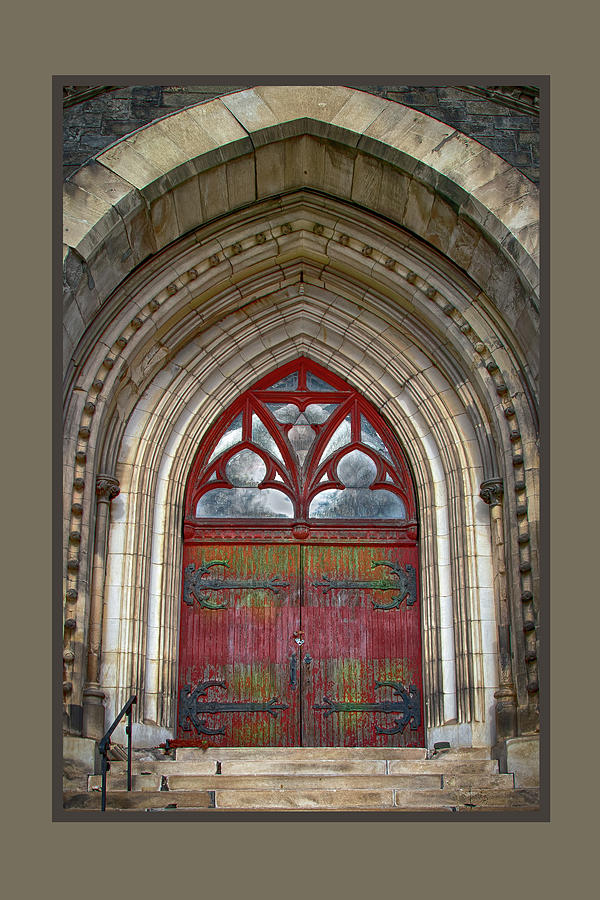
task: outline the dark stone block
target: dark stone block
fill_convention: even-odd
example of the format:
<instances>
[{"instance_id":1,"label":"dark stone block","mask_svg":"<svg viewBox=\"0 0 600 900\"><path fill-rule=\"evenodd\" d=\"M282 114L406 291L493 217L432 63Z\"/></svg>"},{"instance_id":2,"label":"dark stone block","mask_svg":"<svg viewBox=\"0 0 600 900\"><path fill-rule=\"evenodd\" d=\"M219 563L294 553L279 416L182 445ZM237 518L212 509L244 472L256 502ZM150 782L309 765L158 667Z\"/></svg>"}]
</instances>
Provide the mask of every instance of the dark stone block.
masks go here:
<instances>
[{"instance_id":1,"label":"dark stone block","mask_svg":"<svg viewBox=\"0 0 600 900\"><path fill-rule=\"evenodd\" d=\"M481 99L482 100L472 100L466 101L465 105L466 111L470 114L474 114L492 116L496 116L498 113L498 105L489 101Z\"/></svg>"},{"instance_id":2,"label":"dark stone block","mask_svg":"<svg viewBox=\"0 0 600 900\"><path fill-rule=\"evenodd\" d=\"M495 126L498 128L503 128L516 129L514 130L531 128L532 123L534 120L528 116L520 116L500 116L495 119Z\"/></svg>"},{"instance_id":3,"label":"dark stone block","mask_svg":"<svg viewBox=\"0 0 600 900\"><path fill-rule=\"evenodd\" d=\"M469 131L470 135L478 138L479 135L482 135L490 137L494 134L493 127L490 125L484 125L477 123L475 123L470 125Z\"/></svg>"},{"instance_id":4,"label":"dark stone block","mask_svg":"<svg viewBox=\"0 0 600 900\"><path fill-rule=\"evenodd\" d=\"M109 135L113 137L120 137L130 133L139 127L135 122L129 121L108 120L104 122L101 130L101 134Z\"/></svg>"},{"instance_id":5,"label":"dark stone block","mask_svg":"<svg viewBox=\"0 0 600 900\"><path fill-rule=\"evenodd\" d=\"M136 86L132 87L131 97L133 102L138 102L143 101L148 102L160 102L163 89L161 86L153 85L145 85L141 86Z\"/></svg>"},{"instance_id":6,"label":"dark stone block","mask_svg":"<svg viewBox=\"0 0 600 900\"><path fill-rule=\"evenodd\" d=\"M441 87L436 90L440 99L449 100L454 100L464 102L466 98L472 96L458 87Z\"/></svg>"},{"instance_id":7,"label":"dark stone block","mask_svg":"<svg viewBox=\"0 0 600 900\"><path fill-rule=\"evenodd\" d=\"M66 110L63 122L63 126L74 125L78 127L92 128L97 127L102 123L102 116L100 113L96 114L90 113L86 110L80 110L77 106L72 109L79 114L66 116L66 113L71 112L71 110Z\"/></svg>"},{"instance_id":8,"label":"dark stone block","mask_svg":"<svg viewBox=\"0 0 600 900\"><path fill-rule=\"evenodd\" d=\"M494 148L495 152L501 155L508 152L516 152L517 149L515 140L508 139L502 138L504 139L495 139L490 141L490 143Z\"/></svg>"},{"instance_id":9,"label":"dark stone block","mask_svg":"<svg viewBox=\"0 0 600 900\"><path fill-rule=\"evenodd\" d=\"M82 733L83 723L83 709L81 705L70 704L68 708L69 728L71 734L79 735Z\"/></svg>"},{"instance_id":10,"label":"dark stone block","mask_svg":"<svg viewBox=\"0 0 600 900\"><path fill-rule=\"evenodd\" d=\"M87 133L81 136L81 148L89 148L95 151L94 152L107 146L113 139L113 135Z\"/></svg>"}]
</instances>

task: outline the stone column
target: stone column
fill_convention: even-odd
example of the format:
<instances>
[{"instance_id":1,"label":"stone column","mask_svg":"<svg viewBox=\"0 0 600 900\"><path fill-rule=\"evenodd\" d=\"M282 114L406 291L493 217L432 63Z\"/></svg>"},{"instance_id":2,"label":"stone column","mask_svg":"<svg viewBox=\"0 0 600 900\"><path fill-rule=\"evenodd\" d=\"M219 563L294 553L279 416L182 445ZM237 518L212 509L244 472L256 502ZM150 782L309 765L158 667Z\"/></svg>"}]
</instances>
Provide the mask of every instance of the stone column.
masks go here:
<instances>
[{"instance_id":1,"label":"stone column","mask_svg":"<svg viewBox=\"0 0 600 900\"><path fill-rule=\"evenodd\" d=\"M110 475L100 474L96 478L96 492L97 500L94 547L91 585L90 614L88 632L86 681L83 691L83 736L99 740L103 735L105 730L103 701L105 696L100 685L101 648L106 561L110 515L110 503L120 492L118 480Z\"/></svg>"},{"instance_id":2,"label":"stone column","mask_svg":"<svg viewBox=\"0 0 600 900\"><path fill-rule=\"evenodd\" d=\"M495 590L498 613L499 686L494 695L496 702L496 743L499 744L516 735L517 727L517 697L513 679L509 631L510 616L509 609L505 553L505 545L503 515L503 481L499 477L483 481L480 487L480 496L490 507L490 513Z\"/></svg>"}]
</instances>

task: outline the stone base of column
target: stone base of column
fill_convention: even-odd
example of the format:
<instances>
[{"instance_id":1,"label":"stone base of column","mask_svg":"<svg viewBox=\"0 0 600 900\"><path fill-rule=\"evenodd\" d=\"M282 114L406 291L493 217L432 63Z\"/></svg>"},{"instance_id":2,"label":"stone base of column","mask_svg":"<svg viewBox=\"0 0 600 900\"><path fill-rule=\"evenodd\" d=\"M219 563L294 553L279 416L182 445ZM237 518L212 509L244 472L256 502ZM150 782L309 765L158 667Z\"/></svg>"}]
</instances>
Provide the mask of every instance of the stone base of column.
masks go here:
<instances>
[{"instance_id":1,"label":"stone base of column","mask_svg":"<svg viewBox=\"0 0 600 900\"><path fill-rule=\"evenodd\" d=\"M103 737L105 730L105 711L103 703L106 695L99 684L88 683L83 690L83 737L99 740Z\"/></svg>"},{"instance_id":2,"label":"stone base of column","mask_svg":"<svg viewBox=\"0 0 600 900\"><path fill-rule=\"evenodd\" d=\"M517 696L513 685L509 684L501 687L493 694L496 701L495 715L496 721L496 735L497 741L505 740L514 737L517 733Z\"/></svg>"},{"instance_id":3,"label":"stone base of column","mask_svg":"<svg viewBox=\"0 0 600 900\"><path fill-rule=\"evenodd\" d=\"M539 735L530 735L511 739L506 742L507 762L507 771L515 775L515 787L540 787L540 758Z\"/></svg>"},{"instance_id":4,"label":"stone base of column","mask_svg":"<svg viewBox=\"0 0 600 900\"><path fill-rule=\"evenodd\" d=\"M518 733L522 735L527 734L533 734L540 731L540 718L538 706L535 702L538 697L537 693L534 698L530 698L530 702L528 706L524 708L519 708L518 713Z\"/></svg>"}]
</instances>

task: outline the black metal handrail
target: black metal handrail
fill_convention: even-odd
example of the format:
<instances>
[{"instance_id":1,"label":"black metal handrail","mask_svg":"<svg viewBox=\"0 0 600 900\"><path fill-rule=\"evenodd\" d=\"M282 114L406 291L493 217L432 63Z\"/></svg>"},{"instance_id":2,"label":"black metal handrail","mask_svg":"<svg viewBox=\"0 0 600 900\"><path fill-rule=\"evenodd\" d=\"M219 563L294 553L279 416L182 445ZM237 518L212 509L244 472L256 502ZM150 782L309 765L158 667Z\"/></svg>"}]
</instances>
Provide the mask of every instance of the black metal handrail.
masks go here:
<instances>
[{"instance_id":1,"label":"black metal handrail","mask_svg":"<svg viewBox=\"0 0 600 900\"><path fill-rule=\"evenodd\" d=\"M127 762L127 790L131 792L131 786L132 740L131 736L132 712L132 706L137 703L137 695L132 695L123 707L120 712L102 738L99 743L98 748L100 754L102 758L101 765L102 784L101 789L102 793L101 798L101 810L106 811L106 778L110 765L108 758L108 751L110 747L111 739L112 734L124 715L128 715L128 722L125 729L128 739Z\"/></svg>"}]
</instances>

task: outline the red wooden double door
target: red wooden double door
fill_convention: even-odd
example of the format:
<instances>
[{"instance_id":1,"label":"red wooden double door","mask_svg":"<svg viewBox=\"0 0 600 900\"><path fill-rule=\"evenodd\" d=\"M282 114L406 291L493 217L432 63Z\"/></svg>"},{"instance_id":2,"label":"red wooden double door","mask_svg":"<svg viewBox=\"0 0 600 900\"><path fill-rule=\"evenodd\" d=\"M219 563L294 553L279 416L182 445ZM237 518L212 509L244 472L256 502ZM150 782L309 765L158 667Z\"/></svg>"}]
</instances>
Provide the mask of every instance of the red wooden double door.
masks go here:
<instances>
[{"instance_id":1,"label":"red wooden double door","mask_svg":"<svg viewBox=\"0 0 600 900\"><path fill-rule=\"evenodd\" d=\"M184 515L184 551L180 633L177 740L185 743L268 746L350 746L423 745L420 608L417 579L417 515L414 489L404 450L380 413L343 379L303 356L269 374L240 396L212 426L199 448L188 479Z\"/></svg>"},{"instance_id":2,"label":"red wooden double door","mask_svg":"<svg viewBox=\"0 0 600 900\"><path fill-rule=\"evenodd\" d=\"M294 541L291 533L288 540L270 543L236 540L220 543L191 542L184 545L184 573L181 612L177 743L207 746L424 746L422 695L420 604L418 595L416 543L361 541L357 534L340 541Z\"/></svg>"}]
</instances>

